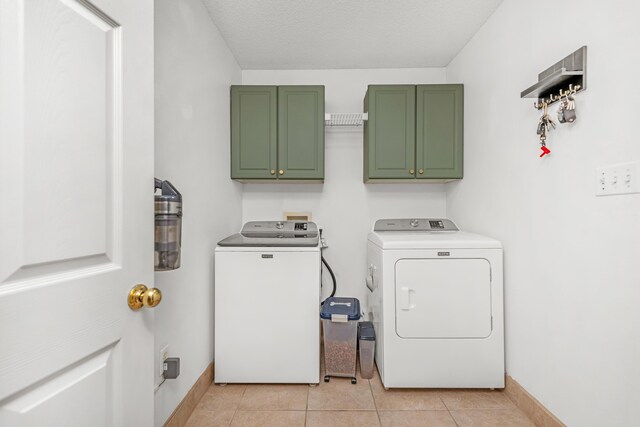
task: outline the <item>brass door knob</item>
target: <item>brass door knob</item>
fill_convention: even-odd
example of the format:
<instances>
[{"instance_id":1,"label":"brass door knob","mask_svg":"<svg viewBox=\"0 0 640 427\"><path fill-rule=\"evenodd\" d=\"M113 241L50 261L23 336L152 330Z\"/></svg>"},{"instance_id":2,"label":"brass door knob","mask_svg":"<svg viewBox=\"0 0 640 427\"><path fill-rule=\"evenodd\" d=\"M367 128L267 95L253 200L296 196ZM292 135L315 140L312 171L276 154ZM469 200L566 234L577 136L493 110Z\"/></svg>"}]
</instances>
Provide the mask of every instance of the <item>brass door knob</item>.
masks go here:
<instances>
[{"instance_id":1,"label":"brass door knob","mask_svg":"<svg viewBox=\"0 0 640 427\"><path fill-rule=\"evenodd\" d=\"M419 169L418 173L419 171L419 174L423 174L424 173L424 169Z\"/></svg>"},{"instance_id":2,"label":"brass door knob","mask_svg":"<svg viewBox=\"0 0 640 427\"><path fill-rule=\"evenodd\" d=\"M410 169L409 173L413 175L415 173L414 169Z\"/></svg>"},{"instance_id":3,"label":"brass door knob","mask_svg":"<svg viewBox=\"0 0 640 427\"><path fill-rule=\"evenodd\" d=\"M138 284L131 289L128 296L128 305L132 310L136 311L146 306L152 308L157 306L161 302L162 294L160 290L156 288L148 288L142 284Z\"/></svg>"},{"instance_id":4,"label":"brass door knob","mask_svg":"<svg viewBox=\"0 0 640 427\"><path fill-rule=\"evenodd\" d=\"M275 170L271 170L270 173L271 175L275 175Z\"/></svg>"},{"instance_id":5,"label":"brass door knob","mask_svg":"<svg viewBox=\"0 0 640 427\"><path fill-rule=\"evenodd\" d=\"M284 170L280 169L279 172L280 175L283 175L284 174Z\"/></svg>"}]
</instances>

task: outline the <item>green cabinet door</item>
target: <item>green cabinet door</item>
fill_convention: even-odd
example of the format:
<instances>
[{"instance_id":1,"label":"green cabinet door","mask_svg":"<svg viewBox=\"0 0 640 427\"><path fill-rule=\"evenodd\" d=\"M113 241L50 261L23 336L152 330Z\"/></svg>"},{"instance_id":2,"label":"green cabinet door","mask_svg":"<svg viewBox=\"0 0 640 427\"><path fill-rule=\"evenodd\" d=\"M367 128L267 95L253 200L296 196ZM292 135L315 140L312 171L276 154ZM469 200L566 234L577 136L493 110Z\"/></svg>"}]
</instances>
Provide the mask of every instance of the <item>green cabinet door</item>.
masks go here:
<instances>
[{"instance_id":1,"label":"green cabinet door","mask_svg":"<svg viewBox=\"0 0 640 427\"><path fill-rule=\"evenodd\" d=\"M365 97L364 110L368 115L368 119L364 124L364 175L365 181L372 179L415 179L415 103L416 85L370 85Z\"/></svg>"},{"instance_id":2,"label":"green cabinet door","mask_svg":"<svg viewBox=\"0 0 640 427\"><path fill-rule=\"evenodd\" d=\"M277 179L277 90L276 86L231 86L231 179Z\"/></svg>"},{"instance_id":3,"label":"green cabinet door","mask_svg":"<svg viewBox=\"0 0 640 427\"><path fill-rule=\"evenodd\" d=\"M418 85L416 95L416 166L418 179L457 179L463 177L463 84L451 84L449 85Z\"/></svg>"},{"instance_id":4,"label":"green cabinet door","mask_svg":"<svg viewBox=\"0 0 640 427\"><path fill-rule=\"evenodd\" d=\"M324 86L278 86L278 179L282 180L305 179L322 180L324 176Z\"/></svg>"}]
</instances>

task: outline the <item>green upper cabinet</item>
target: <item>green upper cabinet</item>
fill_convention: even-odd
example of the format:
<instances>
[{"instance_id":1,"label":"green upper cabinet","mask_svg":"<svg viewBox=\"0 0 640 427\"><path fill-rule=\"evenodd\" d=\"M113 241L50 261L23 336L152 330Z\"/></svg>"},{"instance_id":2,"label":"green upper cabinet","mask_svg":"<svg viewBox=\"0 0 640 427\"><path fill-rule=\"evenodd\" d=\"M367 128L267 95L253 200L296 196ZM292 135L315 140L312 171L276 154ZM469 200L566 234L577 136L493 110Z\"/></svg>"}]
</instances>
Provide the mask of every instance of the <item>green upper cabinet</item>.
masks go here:
<instances>
[{"instance_id":1,"label":"green upper cabinet","mask_svg":"<svg viewBox=\"0 0 640 427\"><path fill-rule=\"evenodd\" d=\"M275 179L277 167L277 86L231 86L231 179Z\"/></svg>"},{"instance_id":2,"label":"green upper cabinet","mask_svg":"<svg viewBox=\"0 0 640 427\"><path fill-rule=\"evenodd\" d=\"M324 86L278 86L278 159L279 179L307 179L320 180L324 178Z\"/></svg>"},{"instance_id":3,"label":"green upper cabinet","mask_svg":"<svg viewBox=\"0 0 640 427\"><path fill-rule=\"evenodd\" d=\"M418 179L458 179L463 177L463 85L459 84L449 85L418 85L416 91L416 167Z\"/></svg>"},{"instance_id":4,"label":"green upper cabinet","mask_svg":"<svg viewBox=\"0 0 640 427\"><path fill-rule=\"evenodd\" d=\"M369 86L364 103L364 112L368 114L368 120L364 124L364 169L365 179L413 179L415 163L415 101L416 87L412 85L387 85L383 86Z\"/></svg>"},{"instance_id":5,"label":"green upper cabinet","mask_svg":"<svg viewBox=\"0 0 640 427\"><path fill-rule=\"evenodd\" d=\"M364 125L364 181L389 180L446 180L462 178L463 163L463 84L447 85L370 85L364 100L364 110L369 116Z\"/></svg>"},{"instance_id":6,"label":"green upper cabinet","mask_svg":"<svg viewBox=\"0 0 640 427\"><path fill-rule=\"evenodd\" d=\"M324 86L231 86L231 178L241 180L324 180Z\"/></svg>"}]
</instances>

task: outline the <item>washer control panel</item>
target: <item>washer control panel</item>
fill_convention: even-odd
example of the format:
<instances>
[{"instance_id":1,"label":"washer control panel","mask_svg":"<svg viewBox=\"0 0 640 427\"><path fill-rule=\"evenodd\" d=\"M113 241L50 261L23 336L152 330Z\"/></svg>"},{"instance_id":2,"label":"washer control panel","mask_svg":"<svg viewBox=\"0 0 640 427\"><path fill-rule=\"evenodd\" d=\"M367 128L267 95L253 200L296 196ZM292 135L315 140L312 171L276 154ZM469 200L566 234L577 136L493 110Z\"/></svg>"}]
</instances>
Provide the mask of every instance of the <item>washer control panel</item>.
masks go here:
<instances>
[{"instance_id":1,"label":"washer control panel","mask_svg":"<svg viewBox=\"0 0 640 427\"><path fill-rule=\"evenodd\" d=\"M450 220L437 218L407 218L403 219L381 219L377 221L374 226L374 231L378 232L385 231L401 231L405 232L422 231L459 231L458 227Z\"/></svg>"},{"instance_id":2,"label":"washer control panel","mask_svg":"<svg viewBox=\"0 0 640 427\"><path fill-rule=\"evenodd\" d=\"M445 228L444 224L442 220L429 220L429 225L431 229L443 229Z\"/></svg>"},{"instance_id":3,"label":"washer control panel","mask_svg":"<svg viewBox=\"0 0 640 427\"><path fill-rule=\"evenodd\" d=\"M308 223L306 222L295 222L294 225L294 230L297 231L307 231L308 229Z\"/></svg>"},{"instance_id":4,"label":"washer control panel","mask_svg":"<svg viewBox=\"0 0 640 427\"><path fill-rule=\"evenodd\" d=\"M246 236L275 237L289 237L287 236L296 237L318 236L318 230L316 224L312 222L302 221L250 221L243 226L241 233Z\"/></svg>"}]
</instances>

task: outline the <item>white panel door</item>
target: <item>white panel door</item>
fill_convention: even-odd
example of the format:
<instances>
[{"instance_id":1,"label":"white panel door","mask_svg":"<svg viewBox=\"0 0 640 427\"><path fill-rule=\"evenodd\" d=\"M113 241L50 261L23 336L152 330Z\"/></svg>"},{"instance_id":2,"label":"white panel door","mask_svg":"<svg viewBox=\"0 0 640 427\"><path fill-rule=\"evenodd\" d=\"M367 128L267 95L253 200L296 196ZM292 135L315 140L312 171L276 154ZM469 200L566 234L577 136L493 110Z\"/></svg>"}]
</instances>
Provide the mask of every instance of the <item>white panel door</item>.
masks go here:
<instances>
[{"instance_id":1,"label":"white panel door","mask_svg":"<svg viewBox=\"0 0 640 427\"><path fill-rule=\"evenodd\" d=\"M491 312L491 294L490 263L484 259L401 259L396 264L396 331L401 338L484 338L490 335L492 327Z\"/></svg>"},{"instance_id":2,"label":"white panel door","mask_svg":"<svg viewBox=\"0 0 640 427\"><path fill-rule=\"evenodd\" d=\"M0 426L142 426L153 424L153 314L149 311L132 312L127 305L127 293L135 283L153 284L153 6L152 0L1 0L0 5Z\"/></svg>"}]
</instances>

